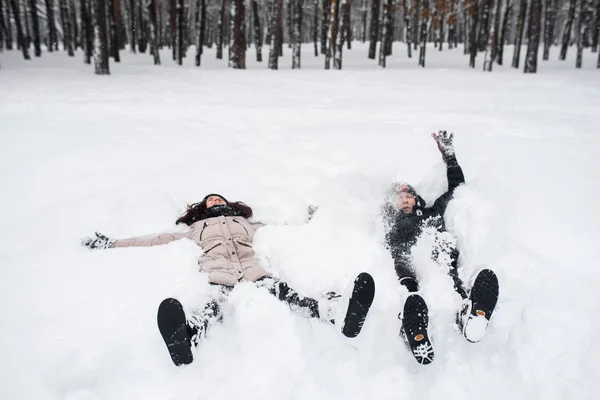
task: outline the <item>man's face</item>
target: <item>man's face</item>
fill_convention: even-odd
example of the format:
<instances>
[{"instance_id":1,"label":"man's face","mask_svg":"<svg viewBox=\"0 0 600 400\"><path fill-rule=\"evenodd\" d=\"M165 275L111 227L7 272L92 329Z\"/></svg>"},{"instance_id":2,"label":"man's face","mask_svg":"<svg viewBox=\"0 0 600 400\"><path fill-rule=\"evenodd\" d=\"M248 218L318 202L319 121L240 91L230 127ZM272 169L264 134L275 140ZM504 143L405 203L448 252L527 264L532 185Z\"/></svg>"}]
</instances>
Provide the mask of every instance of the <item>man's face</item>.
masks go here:
<instances>
[{"instance_id":1,"label":"man's face","mask_svg":"<svg viewBox=\"0 0 600 400\"><path fill-rule=\"evenodd\" d=\"M215 205L226 205L226 203L224 199L218 196L210 196L206 201L206 208L208 209L214 206Z\"/></svg>"},{"instance_id":2,"label":"man's face","mask_svg":"<svg viewBox=\"0 0 600 400\"><path fill-rule=\"evenodd\" d=\"M402 191L396 194L396 203L398 208L404 213L408 214L412 212L416 204L416 199L411 193Z\"/></svg>"}]
</instances>

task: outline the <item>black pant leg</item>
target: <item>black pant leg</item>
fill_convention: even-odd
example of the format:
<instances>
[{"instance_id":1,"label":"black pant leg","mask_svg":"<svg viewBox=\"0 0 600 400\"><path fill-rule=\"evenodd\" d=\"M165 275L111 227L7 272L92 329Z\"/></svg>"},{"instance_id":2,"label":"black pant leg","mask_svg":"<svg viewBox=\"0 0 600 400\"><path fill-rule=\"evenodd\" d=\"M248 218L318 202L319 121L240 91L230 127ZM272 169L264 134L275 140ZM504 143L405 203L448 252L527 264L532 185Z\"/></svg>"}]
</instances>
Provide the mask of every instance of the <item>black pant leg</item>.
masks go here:
<instances>
[{"instance_id":1,"label":"black pant leg","mask_svg":"<svg viewBox=\"0 0 600 400\"><path fill-rule=\"evenodd\" d=\"M193 340L194 344L197 344L197 338L205 337L208 330L215 322L221 321L222 317L222 307L232 289L231 287L216 284L212 284L216 289L211 299L202 307L200 307L194 311L188 321L188 331Z\"/></svg>"},{"instance_id":2,"label":"black pant leg","mask_svg":"<svg viewBox=\"0 0 600 400\"><path fill-rule=\"evenodd\" d=\"M419 286L415 272L412 263L412 261L409 255L398 255L394 257L394 264L396 273L400 281L401 285L405 286L409 292L416 292L419 290Z\"/></svg>"},{"instance_id":3,"label":"black pant leg","mask_svg":"<svg viewBox=\"0 0 600 400\"><path fill-rule=\"evenodd\" d=\"M448 272L452 279L454 283L454 290L464 299L468 298L463 282L460 278L458 274L458 264L459 252L456 248L452 248L450 256L451 258L451 263L450 268Z\"/></svg>"},{"instance_id":4,"label":"black pant leg","mask_svg":"<svg viewBox=\"0 0 600 400\"><path fill-rule=\"evenodd\" d=\"M318 301L312 298L300 296L294 289L288 286L288 284L273 277L264 277L257 281L256 283L258 287L265 287L273 295L280 300L286 302L293 311L312 318L320 318Z\"/></svg>"}]
</instances>

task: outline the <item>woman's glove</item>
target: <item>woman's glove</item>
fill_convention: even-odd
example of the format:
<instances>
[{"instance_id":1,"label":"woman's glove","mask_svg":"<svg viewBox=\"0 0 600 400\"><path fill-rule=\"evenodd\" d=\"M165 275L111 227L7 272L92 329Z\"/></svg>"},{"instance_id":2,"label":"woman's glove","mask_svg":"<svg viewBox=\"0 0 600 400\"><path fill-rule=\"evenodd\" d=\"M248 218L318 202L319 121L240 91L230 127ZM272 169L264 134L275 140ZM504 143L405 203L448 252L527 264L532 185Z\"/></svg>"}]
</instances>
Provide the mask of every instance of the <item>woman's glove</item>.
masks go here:
<instances>
[{"instance_id":1,"label":"woman's glove","mask_svg":"<svg viewBox=\"0 0 600 400\"><path fill-rule=\"evenodd\" d=\"M82 245L91 249L105 249L114 247L114 241L106 236L98 232L95 232L96 238L91 238L87 237L82 240Z\"/></svg>"},{"instance_id":2,"label":"woman's glove","mask_svg":"<svg viewBox=\"0 0 600 400\"><path fill-rule=\"evenodd\" d=\"M454 149L453 144L453 133L447 134L447 131L439 131L439 133L433 133L432 136L436 142L436 143L444 161L447 165L456 164L456 158Z\"/></svg>"}]
</instances>

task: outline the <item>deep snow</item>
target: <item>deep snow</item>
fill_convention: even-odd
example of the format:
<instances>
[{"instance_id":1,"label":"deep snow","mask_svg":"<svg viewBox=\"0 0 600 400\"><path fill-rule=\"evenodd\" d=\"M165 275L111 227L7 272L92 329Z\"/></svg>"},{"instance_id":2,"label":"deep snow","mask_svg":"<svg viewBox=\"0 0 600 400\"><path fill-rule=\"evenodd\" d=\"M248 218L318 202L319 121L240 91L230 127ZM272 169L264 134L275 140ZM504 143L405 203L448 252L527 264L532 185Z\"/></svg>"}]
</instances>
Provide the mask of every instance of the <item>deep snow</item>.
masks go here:
<instances>
[{"instance_id":1,"label":"deep snow","mask_svg":"<svg viewBox=\"0 0 600 400\"><path fill-rule=\"evenodd\" d=\"M418 69L399 44L385 71L366 58L366 47L357 43L345 56L343 71L324 71L308 45L303 48L303 70L289 71L289 50L277 73L255 63L249 51L249 71L231 71L209 51L198 70L189 57L183 69L173 64L165 50L161 67L153 67L149 56L124 53L122 65L111 64L111 77L94 77L92 68L59 52L26 63L17 52L0 53L0 222L0 399L300 399L594 399L600 387L599 305L600 213L595 203L600 193L600 134L600 71L594 69L596 54L584 53L584 69L574 70L574 61L542 63L536 76L499 66L492 74L469 70L461 49L452 54L428 51L428 68ZM195 264L202 251L188 240L152 248L132 248L89 252L78 241L96 230L115 238L178 230L174 222L187 205L214 191L252 205L257 219L270 224L258 232L254 246L275 273L300 292L316 297L329 290L343 290L359 271L368 271L376 278L376 299L361 336L349 341L323 322L300 318L265 292L246 282L232 292L223 323L212 329L192 365L179 369L172 365L155 324L156 307L164 297L177 296L189 311L204 299L209 286ZM424 296L429 305L436 360L430 367L418 366L399 337L398 315L404 294L394 275L392 260L382 245L383 231L378 213L388 183L400 179L413 183L429 203L445 190L445 169L430 133L441 128L455 133L455 149L468 183L458 190L446 216L462 250L462 276L468 281L483 264L497 272L501 285L500 301L486 337L478 344L467 343L451 327L459 302L448 277L427 258L427 235L416 249ZM310 203L320 207L310 224L301 223Z\"/></svg>"}]
</instances>

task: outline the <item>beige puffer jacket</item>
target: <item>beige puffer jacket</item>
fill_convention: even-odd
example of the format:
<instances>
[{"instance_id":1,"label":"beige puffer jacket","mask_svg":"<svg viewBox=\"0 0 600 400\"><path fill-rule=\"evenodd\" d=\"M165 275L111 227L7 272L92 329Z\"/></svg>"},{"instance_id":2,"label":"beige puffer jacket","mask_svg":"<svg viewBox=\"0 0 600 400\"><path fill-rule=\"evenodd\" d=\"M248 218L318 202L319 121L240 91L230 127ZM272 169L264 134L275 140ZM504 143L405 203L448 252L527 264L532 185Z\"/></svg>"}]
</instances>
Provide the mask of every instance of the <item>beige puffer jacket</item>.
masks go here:
<instances>
[{"instance_id":1,"label":"beige puffer jacket","mask_svg":"<svg viewBox=\"0 0 600 400\"><path fill-rule=\"evenodd\" d=\"M198 221L192 224L188 232L165 234L144 237L116 240L113 247L149 246L161 245L185 238L192 240L202 248L204 253L199 262L201 271L208 273L209 282L229 286L233 286L243 279L250 281L255 281L269 274L261 265L252 247L255 230L264 225L260 223L251 223L246 219L240 216L219 216Z\"/></svg>"}]
</instances>

